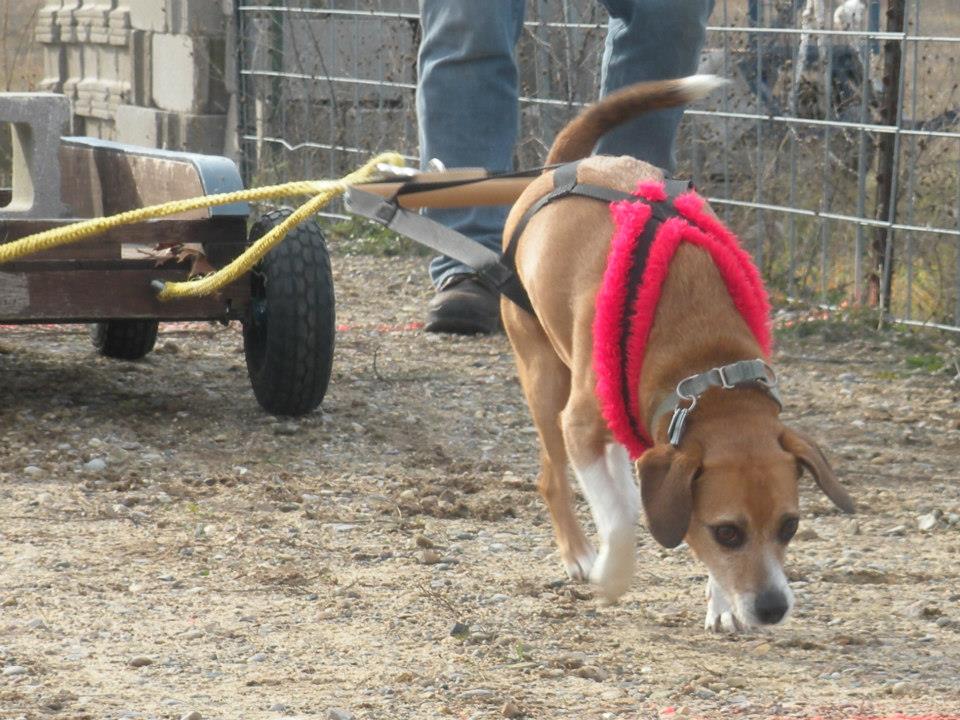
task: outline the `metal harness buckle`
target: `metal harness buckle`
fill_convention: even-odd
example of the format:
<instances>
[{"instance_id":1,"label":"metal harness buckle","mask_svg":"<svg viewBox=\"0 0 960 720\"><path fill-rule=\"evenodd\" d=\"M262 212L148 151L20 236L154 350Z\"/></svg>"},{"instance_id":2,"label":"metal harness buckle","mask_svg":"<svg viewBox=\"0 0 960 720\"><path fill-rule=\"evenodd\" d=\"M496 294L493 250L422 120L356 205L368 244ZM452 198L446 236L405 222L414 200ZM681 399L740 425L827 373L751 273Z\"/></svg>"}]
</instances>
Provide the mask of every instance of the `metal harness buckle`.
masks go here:
<instances>
[{"instance_id":1,"label":"metal harness buckle","mask_svg":"<svg viewBox=\"0 0 960 720\"><path fill-rule=\"evenodd\" d=\"M686 377L677 384L675 394L679 401L689 401L689 405L685 407L676 404L667 429L668 442L676 448L680 444L690 415L697 405L699 396L711 387L718 387L725 390L734 389L743 385L757 384L765 390L780 405L779 394L776 389L778 384L775 372L767 362L760 359L754 361L744 361L710 369L705 372ZM744 362L759 362L765 374L750 373L738 380L731 379L731 373L738 375L743 374L743 368L739 366Z\"/></svg>"}]
</instances>

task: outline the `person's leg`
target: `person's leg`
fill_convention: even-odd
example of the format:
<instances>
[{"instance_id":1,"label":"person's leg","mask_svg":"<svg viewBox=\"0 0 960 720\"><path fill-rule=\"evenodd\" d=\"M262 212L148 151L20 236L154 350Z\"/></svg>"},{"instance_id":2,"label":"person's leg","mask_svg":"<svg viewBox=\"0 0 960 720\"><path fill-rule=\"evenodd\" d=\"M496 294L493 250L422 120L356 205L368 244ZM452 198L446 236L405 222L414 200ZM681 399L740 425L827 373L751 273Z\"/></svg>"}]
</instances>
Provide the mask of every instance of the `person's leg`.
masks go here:
<instances>
[{"instance_id":1,"label":"person's leg","mask_svg":"<svg viewBox=\"0 0 960 720\"><path fill-rule=\"evenodd\" d=\"M514 147L518 131L518 75L514 50L523 24L524 0L420 0L422 40L419 52L419 74L416 104L419 130L421 164L437 157L446 167L482 167L492 171L511 170ZM430 217L494 249L499 249L507 207L426 211ZM473 271L450 258L439 257L431 263L431 278L438 289L455 276Z\"/></svg>"},{"instance_id":2,"label":"person's leg","mask_svg":"<svg viewBox=\"0 0 960 720\"><path fill-rule=\"evenodd\" d=\"M708 18L713 8L714 0L601 0L610 16L601 72L601 97L624 86L641 81L683 77L696 73ZM672 172L675 167L674 141L683 112L682 108L650 112L610 132L598 143L597 153L614 155L631 155Z\"/></svg>"}]
</instances>

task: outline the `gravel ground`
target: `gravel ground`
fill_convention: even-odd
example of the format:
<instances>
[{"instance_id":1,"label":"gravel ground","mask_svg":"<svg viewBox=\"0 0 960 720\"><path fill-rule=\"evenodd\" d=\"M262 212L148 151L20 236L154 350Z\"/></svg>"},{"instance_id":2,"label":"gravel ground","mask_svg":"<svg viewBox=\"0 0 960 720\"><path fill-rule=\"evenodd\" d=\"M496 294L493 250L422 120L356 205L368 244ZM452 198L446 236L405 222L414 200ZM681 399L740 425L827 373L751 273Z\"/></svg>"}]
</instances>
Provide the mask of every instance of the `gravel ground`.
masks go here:
<instances>
[{"instance_id":1,"label":"gravel ground","mask_svg":"<svg viewBox=\"0 0 960 720\"><path fill-rule=\"evenodd\" d=\"M878 334L829 322L805 324L783 335L777 357L790 421L821 439L862 512L843 517L805 480L801 531L788 557L798 607L786 626L730 638L702 630L704 572L684 549L666 552L641 532L638 576L619 606L603 606L588 586L564 582L545 510L535 490L536 448L506 339L429 337L416 329L428 294L422 258L335 257L340 330L334 377L323 411L296 421L271 419L259 411L248 387L237 327L163 327L156 351L139 363L120 363L97 358L81 328L3 328L0 340L4 450L0 463L0 718L544 718L840 717L893 711L960 713L960 475L960 387L950 366L959 354L949 338L899 331Z\"/></svg>"}]
</instances>

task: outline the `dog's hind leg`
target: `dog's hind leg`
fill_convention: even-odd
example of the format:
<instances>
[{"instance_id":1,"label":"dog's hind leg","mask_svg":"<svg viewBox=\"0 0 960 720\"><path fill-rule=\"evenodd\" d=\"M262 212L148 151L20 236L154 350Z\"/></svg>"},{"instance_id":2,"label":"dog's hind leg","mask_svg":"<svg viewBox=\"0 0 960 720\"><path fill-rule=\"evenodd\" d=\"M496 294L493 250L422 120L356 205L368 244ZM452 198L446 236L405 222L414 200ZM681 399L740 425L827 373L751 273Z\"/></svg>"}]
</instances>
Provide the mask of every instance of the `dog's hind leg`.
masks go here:
<instances>
[{"instance_id":1,"label":"dog's hind leg","mask_svg":"<svg viewBox=\"0 0 960 720\"><path fill-rule=\"evenodd\" d=\"M539 438L541 467L538 483L538 489L549 510L561 559L569 576L576 580L588 580L595 557L595 553L574 513L572 491L567 475L567 455L560 426L560 416L569 396L570 386L570 372L555 351L538 321L520 309L510 306L503 309L504 325L514 347L521 382Z\"/></svg>"},{"instance_id":2,"label":"dog's hind leg","mask_svg":"<svg viewBox=\"0 0 960 720\"><path fill-rule=\"evenodd\" d=\"M625 448L612 440L600 412L594 389L595 383L589 353L584 358L575 352L571 397L562 414L562 426L566 449L583 492L589 503L600 540L600 551L591 571L590 580L599 587L608 600L614 601L628 589L634 573L636 526L639 509L639 495L633 476L629 456ZM584 344L575 344L576 349L583 348Z\"/></svg>"}]
</instances>

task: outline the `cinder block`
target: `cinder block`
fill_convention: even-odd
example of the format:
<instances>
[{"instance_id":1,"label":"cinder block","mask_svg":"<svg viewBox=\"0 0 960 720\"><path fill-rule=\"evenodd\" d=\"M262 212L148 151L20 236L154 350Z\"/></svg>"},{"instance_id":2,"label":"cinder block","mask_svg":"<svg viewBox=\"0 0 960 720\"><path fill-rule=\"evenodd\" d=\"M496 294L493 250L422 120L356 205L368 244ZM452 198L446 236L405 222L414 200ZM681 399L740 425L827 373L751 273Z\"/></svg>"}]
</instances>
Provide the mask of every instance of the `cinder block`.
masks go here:
<instances>
[{"instance_id":1,"label":"cinder block","mask_svg":"<svg viewBox=\"0 0 960 720\"><path fill-rule=\"evenodd\" d=\"M224 39L224 89L229 99L233 98L237 91L237 82L239 78L238 65L241 61L239 57L238 48L237 18L231 15L227 18L227 24Z\"/></svg>"},{"instance_id":2,"label":"cinder block","mask_svg":"<svg viewBox=\"0 0 960 720\"><path fill-rule=\"evenodd\" d=\"M107 29L109 12L114 9L114 0L86 0L74 12L77 31L77 37L80 42L91 43L97 43L108 42L108 33Z\"/></svg>"},{"instance_id":3,"label":"cinder block","mask_svg":"<svg viewBox=\"0 0 960 720\"><path fill-rule=\"evenodd\" d=\"M221 155L223 151L226 138L227 116L180 113L136 106L121 106L116 109L115 122L116 139L121 142L148 147Z\"/></svg>"},{"instance_id":4,"label":"cinder block","mask_svg":"<svg viewBox=\"0 0 960 720\"><path fill-rule=\"evenodd\" d=\"M161 33L169 32L167 0L128 0L131 27L136 30L143 30Z\"/></svg>"},{"instance_id":5,"label":"cinder block","mask_svg":"<svg viewBox=\"0 0 960 720\"><path fill-rule=\"evenodd\" d=\"M175 114L175 120L170 129L169 148L206 154L223 155L226 137L227 119L226 114L207 115L185 114Z\"/></svg>"},{"instance_id":6,"label":"cinder block","mask_svg":"<svg viewBox=\"0 0 960 720\"><path fill-rule=\"evenodd\" d=\"M239 126L239 110L238 97L235 95L231 95L228 110L225 116L224 141L222 150L219 154L229 158L239 165L240 157L240 152L239 133L235 131Z\"/></svg>"},{"instance_id":7,"label":"cinder block","mask_svg":"<svg viewBox=\"0 0 960 720\"><path fill-rule=\"evenodd\" d=\"M114 124L112 120L107 120L99 118L94 118L88 117L84 119L84 130L83 135L106 140L115 140L115 135Z\"/></svg>"},{"instance_id":8,"label":"cinder block","mask_svg":"<svg viewBox=\"0 0 960 720\"><path fill-rule=\"evenodd\" d=\"M43 91L53 93L61 93L63 89L63 83L67 75L66 49L63 45L52 44L43 48L44 75L40 82L40 87Z\"/></svg>"},{"instance_id":9,"label":"cinder block","mask_svg":"<svg viewBox=\"0 0 960 720\"><path fill-rule=\"evenodd\" d=\"M49 3L38 10L34 36L37 42L47 44L60 42L60 27L57 23L57 15L63 5L59 2Z\"/></svg>"},{"instance_id":10,"label":"cinder block","mask_svg":"<svg viewBox=\"0 0 960 720\"><path fill-rule=\"evenodd\" d=\"M129 45L131 27L130 14L126 1L122 3L109 13L108 22L108 27L109 35L108 40L109 44L117 46L125 46Z\"/></svg>"},{"instance_id":11,"label":"cinder block","mask_svg":"<svg viewBox=\"0 0 960 720\"><path fill-rule=\"evenodd\" d=\"M152 105L152 41L153 33L147 31L133 29L130 34L130 41L128 47L128 57L130 65L129 77L131 84L130 104L144 106Z\"/></svg>"},{"instance_id":12,"label":"cinder block","mask_svg":"<svg viewBox=\"0 0 960 720\"><path fill-rule=\"evenodd\" d=\"M152 39L152 98L155 105L164 110L200 114L221 113L226 111L227 98L224 83L224 58L225 44L222 38L208 38L169 34L155 34Z\"/></svg>"},{"instance_id":13,"label":"cinder block","mask_svg":"<svg viewBox=\"0 0 960 720\"><path fill-rule=\"evenodd\" d=\"M61 137L70 132L70 103L64 96L45 93L0 93L0 122L9 123L13 126L13 189L11 202L0 210L0 218L60 218L67 212L60 195L60 170L58 156Z\"/></svg>"},{"instance_id":14,"label":"cinder block","mask_svg":"<svg viewBox=\"0 0 960 720\"><path fill-rule=\"evenodd\" d=\"M166 127L170 113L153 108L123 105L117 108L115 119L115 129L116 139L120 142L146 147L165 148L167 132Z\"/></svg>"},{"instance_id":15,"label":"cinder block","mask_svg":"<svg viewBox=\"0 0 960 720\"><path fill-rule=\"evenodd\" d=\"M60 43L74 43L78 42L77 26L76 19L74 15L82 4L82 0L63 0L61 7L56 14L56 23L59 28Z\"/></svg>"},{"instance_id":16,"label":"cinder block","mask_svg":"<svg viewBox=\"0 0 960 720\"><path fill-rule=\"evenodd\" d=\"M221 0L165 0L168 9L167 14L169 28L171 32L181 34L216 36L224 35L226 27L226 16L223 11Z\"/></svg>"},{"instance_id":17,"label":"cinder block","mask_svg":"<svg viewBox=\"0 0 960 720\"><path fill-rule=\"evenodd\" d=\"M69 44L64 46L65 50L66 66L66 71L62 91L64 95L71 99L75 99L77 95L77 87L84 77L84 57L83 46L78 44Z\"/></svg>"}]
</instances>

